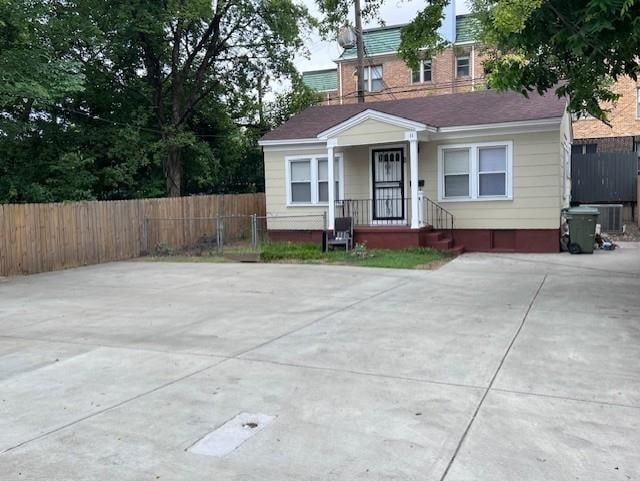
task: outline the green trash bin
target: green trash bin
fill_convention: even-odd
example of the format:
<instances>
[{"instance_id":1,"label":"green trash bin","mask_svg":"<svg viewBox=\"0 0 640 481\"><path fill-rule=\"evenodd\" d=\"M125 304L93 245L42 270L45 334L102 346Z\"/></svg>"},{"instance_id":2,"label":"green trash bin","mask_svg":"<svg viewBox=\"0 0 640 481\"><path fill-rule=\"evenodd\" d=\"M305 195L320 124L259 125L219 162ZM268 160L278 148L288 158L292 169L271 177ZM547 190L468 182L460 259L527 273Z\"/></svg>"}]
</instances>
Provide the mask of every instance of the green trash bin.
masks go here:
<instances>
[{"instance_id":1,"label":"green trash bin","mask_svg":"<svg viewBox=\"0 0 640 481\"><path fill-rule=\"evenodd\" d=\"M569 226L569 242L568 249L571 254L587 253L593 253L594 249L596 226L599 215L598 208L580 206L567 209L562 209Z\"/></svg>"}]
</instances>

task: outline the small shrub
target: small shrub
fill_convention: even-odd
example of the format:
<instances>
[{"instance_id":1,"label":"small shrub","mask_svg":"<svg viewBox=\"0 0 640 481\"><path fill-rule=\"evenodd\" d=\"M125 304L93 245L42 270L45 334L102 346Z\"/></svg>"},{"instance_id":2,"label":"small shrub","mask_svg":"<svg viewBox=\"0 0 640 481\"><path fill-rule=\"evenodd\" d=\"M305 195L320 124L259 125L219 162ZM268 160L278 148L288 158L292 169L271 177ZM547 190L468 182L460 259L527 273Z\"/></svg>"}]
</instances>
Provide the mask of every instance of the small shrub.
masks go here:
<instances>
[{"instance_id":1,"label":"small shrub","mask_svg":"<svg viewBox=\"0 0 640 481\"><path fill-rule=\"evenodd\" d=\"M174 251L172 247L170 246L165 242L162 242L157 245L156 244L155 252L155 256L162 257L170 256L174 255Z\"/></svg>"},{"instance_id":2,"label":"small shrub","mask_svg":"<svg viewBox=\"0 0 640 481\"><path fill-rule=\"evenodd\" d=\"M366 241L362 243L356 243L351 252L352 257L362 258L361 259L373 257L374 253L368 250L367 246Z\"/></svg>"}]
</instances>

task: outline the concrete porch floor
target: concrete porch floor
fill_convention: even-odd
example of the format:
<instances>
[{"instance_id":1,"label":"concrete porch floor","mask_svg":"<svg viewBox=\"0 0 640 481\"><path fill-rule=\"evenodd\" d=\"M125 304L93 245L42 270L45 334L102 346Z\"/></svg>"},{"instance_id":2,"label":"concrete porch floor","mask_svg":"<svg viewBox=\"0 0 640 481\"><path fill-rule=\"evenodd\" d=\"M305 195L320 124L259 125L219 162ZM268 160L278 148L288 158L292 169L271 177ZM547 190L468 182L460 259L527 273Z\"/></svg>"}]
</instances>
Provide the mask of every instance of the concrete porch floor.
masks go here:
<instances>
[{"instance_id":1,"label":"concrete porch floor","mask_svg":"<svg viewBox=\"0 0 640 481\"><path fill-rule=\"evenodd\" d=\"M0 480L337 480L533 481L544 480L640 480L640 246L626 243L620 250L587 256L465 254L436 272L293 265L190 264L125 262L0 281ZM276 416L270 425L223 458L213 458L185 451L195 442L242 411Z\"/></svg>"}]
</instances>

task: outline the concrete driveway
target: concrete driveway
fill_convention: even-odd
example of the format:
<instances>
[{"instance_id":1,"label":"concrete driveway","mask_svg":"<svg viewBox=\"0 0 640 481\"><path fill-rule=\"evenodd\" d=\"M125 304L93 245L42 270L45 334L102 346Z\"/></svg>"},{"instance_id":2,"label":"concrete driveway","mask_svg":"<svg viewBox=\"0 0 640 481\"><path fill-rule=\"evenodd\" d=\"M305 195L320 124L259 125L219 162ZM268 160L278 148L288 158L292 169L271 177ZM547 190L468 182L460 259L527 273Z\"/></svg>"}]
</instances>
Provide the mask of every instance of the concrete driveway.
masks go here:
<instances>
[{"instance_id":1,"label":"concrete driveway","mask_svg":"<svg viewBox=\"0 0 640 481\"><path fill-rule=\"evenodd\" d=\"M292 265L192 264L127 262L0 281L0 480L266 480L402 480L493 481L639 480L640 470L640 246L629 243L618 251L590 256L550 255L465 255L435 272ZM246 435L243 443L222 458L192 453L190 447L240 413L271 416L271 422ZM239 443L233 435L224 442Z\"/></svg>"}]
</instances>

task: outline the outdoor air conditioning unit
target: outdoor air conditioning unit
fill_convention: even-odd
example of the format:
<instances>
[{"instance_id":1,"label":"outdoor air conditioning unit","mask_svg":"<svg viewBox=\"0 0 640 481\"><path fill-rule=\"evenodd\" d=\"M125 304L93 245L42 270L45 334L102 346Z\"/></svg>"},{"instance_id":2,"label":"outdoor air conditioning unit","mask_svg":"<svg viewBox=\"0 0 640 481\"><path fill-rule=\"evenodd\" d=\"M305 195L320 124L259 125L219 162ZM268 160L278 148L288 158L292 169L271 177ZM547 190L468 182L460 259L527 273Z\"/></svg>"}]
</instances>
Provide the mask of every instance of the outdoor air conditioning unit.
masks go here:
<instances>
[{"instance_id":1,"label":"outdoor air conditioning unit","mask_svg":"<svg viewBox=\"0 0 640 481\"><path fill-rule=\"evenodd\" d=\"M601 226L602 232L609 233L623 233L623 204L583 204L586 206L598 209L600 214L598 222Z\"/></svg>"}]
</instances>

